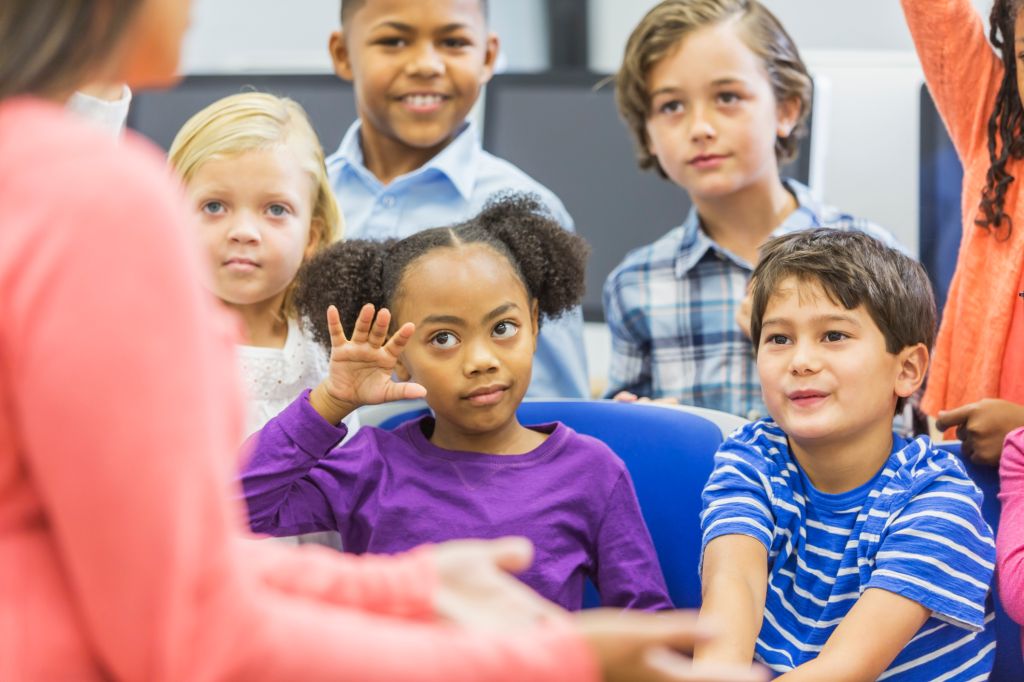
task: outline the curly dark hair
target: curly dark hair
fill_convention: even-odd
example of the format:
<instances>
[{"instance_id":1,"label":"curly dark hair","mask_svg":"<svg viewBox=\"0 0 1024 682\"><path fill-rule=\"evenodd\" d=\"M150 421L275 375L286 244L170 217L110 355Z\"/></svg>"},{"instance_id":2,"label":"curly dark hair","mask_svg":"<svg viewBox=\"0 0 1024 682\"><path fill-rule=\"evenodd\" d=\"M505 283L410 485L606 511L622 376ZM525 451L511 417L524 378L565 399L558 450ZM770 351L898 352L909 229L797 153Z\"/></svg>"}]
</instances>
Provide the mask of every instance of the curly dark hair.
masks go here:
<instances>
[{"instance_id":1,"label":"curly dark hair","mask_svg":"<svg viewBox=\"0 0 1024 682\"><path fill-rule=\"evenodd\" d=\"M1006 165L1011 158L1018 159L1024 157L1024 135L1022 129L1024 114L1017 83L1017 69L1015 43L1015 24L1017 15L1024 2L1020 0L995 0L990 17L990 41L1000 55L1004 66L1004 74L988 124L988 147L990 164L979 207L980 214L974 221L976 225L993 233L1000 239L1009 239L1013 227L1012 217L1005 212L1005 196L1009 185L1015 177L1007 172Z\"/></svg>"},{"instance_id":2,"label":"curly dark hair","mask_svg":"<svg viewBox=\"0 0 1024 682\"><path fill-rule=\"evenodd\" d=\"M487 245L506 258L524 285L531 300L536 301L542 318L555 319L579 304L584 292L585 267L590 248L583 238L562 228L534 194L500 194L490 199L480 214L462 223L425 230L404 239L380 241L352 240L339 242L322 251L303 266L298 275L295 303L299 315L311 324L316 341L330 349L330 339L324 313L329 305L337 306L345 331L352 330L361 308L367 303L394 310L396 299L401 296L404 273L419 258L439 248L458 248L472 244Z\"/></svg>"}]
</instances>

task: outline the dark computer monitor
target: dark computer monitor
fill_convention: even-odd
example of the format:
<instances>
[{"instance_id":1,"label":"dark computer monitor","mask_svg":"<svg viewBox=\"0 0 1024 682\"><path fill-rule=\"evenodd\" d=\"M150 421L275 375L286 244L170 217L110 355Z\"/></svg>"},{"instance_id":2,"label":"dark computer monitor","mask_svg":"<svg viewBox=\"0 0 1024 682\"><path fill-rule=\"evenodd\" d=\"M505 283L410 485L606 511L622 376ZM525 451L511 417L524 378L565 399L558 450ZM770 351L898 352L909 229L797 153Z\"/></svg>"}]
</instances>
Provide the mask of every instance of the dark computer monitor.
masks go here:
<instances>
[{"instance_id":1,"label":"dark computer monitor","mask_svg":"<svg viewBox=\"0 0 1024 682\"><path fill-rule=\"evenodd\" d=\"M237 75L202 75L188 76L174 88L162 91L146 91L134 94L128 119L128 126L140 132L166 150L182 125L194 114L204 107L225 96L249 90L263 91L292 98L304 107L328 155L334 151L349 126L356 118L355 101L351 85L332 74Z\"/></svg>"},{"instance_id":2,"label":"dark computer monitor","mask_svg":"<svg viewBox=\"0 0 1024 682\"><path fill-rule=\"evenodd\" d=\"M587 321L603 321L601 293L605 278L630 250L653 241L682 223L691 204L683 190L652 172L643 172L637 167L630 133L618 116L611 84L595 89L606 77L590 73L506 74L495 76L487 87L483 139L485 149L512 162L557 194L567 207L579 233L591 243L592 253L588 266L583 311ZM797 161L783 169L784 174L806 183L810 175L810 136L804 139Z\"/></svg>"},{"instance_id":3,"label":"dark computer monitor","mask_svg":"<svg viewBox=\"0 0 1024 682\"><path fill-rule=\"evenodd\" d=\"M926 86L922 86L920 95L919 238L920 261L927 271L933 287L939 312L943 310L956 263L962 233L961 202L963 179L963 169L955 149Z\"/></svg>"}]
</instances>

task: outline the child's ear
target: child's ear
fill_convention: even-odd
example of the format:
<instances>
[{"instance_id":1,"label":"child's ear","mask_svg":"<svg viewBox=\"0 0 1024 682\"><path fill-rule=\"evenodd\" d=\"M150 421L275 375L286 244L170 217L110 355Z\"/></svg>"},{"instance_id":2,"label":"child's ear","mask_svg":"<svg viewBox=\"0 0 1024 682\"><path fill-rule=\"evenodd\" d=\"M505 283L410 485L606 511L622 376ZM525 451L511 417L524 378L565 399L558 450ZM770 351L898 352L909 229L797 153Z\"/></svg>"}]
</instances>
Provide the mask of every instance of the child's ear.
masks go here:
<instances>
[{"instance_id":1,"label":"child's ear","mask_svg":"<svg viewBox=\"0 0 1024 682\"><path fill-rule=\"evenodd\" d=\"M778 103L777 108L777 136L781 138L786 138L790 136L795 128L800 118L802 111L802 105L801 100L797 97L792 97Z\"/></svg>"},{"instance_id":2,"label":"child's ear","mask_svg":"<svg viewBox=\"0 0 1024 682\"><path fill-rule=\"evenodd\" d=\"M926 376L929 363L929 351L923 343L919 343L913 346L906 347L898 353L899 372L896 378L895 392L898 397L907 398L914 394L921 386Z\"/></svg>"},{"instance_id":3,"label":"child's ear","mask_svg":"<svg viewBox=\"0 0 1024 682\"><path fill-rule=\"evenodd\" d=\"M481 75L480 84L481 86L490 81L494 73L498 55L500 50L500 41L496 33L491 32L487 34L485 46L484 67Z\"/></svg>"},{"instance_id":4,"label":"child's ear","mask_svg":"<svg viewBox=\"0 0 1024 682\"><path fill-rule=\"evenodd\" d=\"M329 41L329 50L334 68L335 73L344 80L349 81L353 80L351 63L343 29L332 32Z\"/></svg>"}]
</instances>

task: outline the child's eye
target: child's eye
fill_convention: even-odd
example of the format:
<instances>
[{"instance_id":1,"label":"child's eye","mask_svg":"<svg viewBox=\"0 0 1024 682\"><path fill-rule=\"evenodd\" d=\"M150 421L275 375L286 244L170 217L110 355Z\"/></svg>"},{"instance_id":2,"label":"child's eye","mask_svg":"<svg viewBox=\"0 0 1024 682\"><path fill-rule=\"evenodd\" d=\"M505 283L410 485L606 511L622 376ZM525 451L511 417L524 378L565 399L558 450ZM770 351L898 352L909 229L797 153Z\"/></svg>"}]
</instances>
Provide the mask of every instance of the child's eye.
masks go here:
<instances>
[{"instance_id":1,"label":"child's eye","mask_svg":"<svg viewBox=\"0 0 1024 682\"><path fill-rule=\"evenodd\" d=\"M839 342L849 338L848 335L842 332L836 331L828 331L824 336L825 340L829 342Z\"/></svg>"},{"instance_id":2,"label":"child's eye","mask_svg":"<svg viewBox=\"0 0 1024 682\"><path fill-rule=\"evenodd\" d=\"M657 108L658 113L665 114L675 114L683 112L683 103L678 100L672 100L660 104Z\"/></svg>"},{"instance_id":3,"label":"child's eye","mask_svg":"<svg viewBox=\"0 0 1024 682\"><path fill-rule=\"evenodd\" d=\"M216 215L224 212L224 206L222 202L216 201L208 201L203 203L201 207L202 212L212 215Z\"/></svg>"},{"instance_id":4,"label":"child's eye","mask_svg":"<svg viewBox=\"0 0 1024 682\"><path fill-rule=\"evenodd\" d=\"M437 348L447 349L455 347L458 343L458 338L453 333L446 331L439 331L430 338L429 343Z\"/></svg>"},{"instance_id":5,"label":"child's eye","mask_svg":"<svg viewBox=\"0 0 1024 682\"><path fill-rule=\"evenodd\" d=\"M717 95L717 99L720 104L729 105L739 102L740 98L738 94L733 92L722 92Z\"/></svg>"},{"instance_id":6,"label":"child's eye","mask_svg":"<svg viewBox=\"0 0 1024 682\"><path fill-rule=\"evenodd\" d=\"M387 47L403 47L407 45L405 38L399 37L384 37L374 41L379 45Z\"/></svg>"},{"instance_id":7,"label":"child's eye","mask_svg":"<svg viewBox=\"0 0 1024 682\"><path fill-rule=\"evenodd\" d=\"M789 339L785 336L780 334L770 334L765 337L763 343L765 344L784 345L789 343Z\"/></svg>"},{"instance_id":8,"label":"child's eye","mask_svg":"<svg viewBox=\"0 0 1024 682\"><path fill-rule=\"evenodd\" d=\"M290 213L288 207L282 204L272 204L267 208L267 212L274 217L281 217L286 215Z\"/></svg>"},{"instance_id":9,"label":"child's eye","mask_svg":"<svg viewBox=\"0 0 1024 682\"><path fill-rule=\"evenodd\" d=\"M464 38L445 38L441 43L443 47L450 49L459 49L467 47L470 45L470 41Z\"/></svg>"},{"instance_id":10,"label":"child's eye","mask_svg":"<svg viewBox=\"0 0 1024 682\"><path fill-rule=\"evenodd\" d=\"M501 321L494 327L493 336L501 339L505 339L513 337L518 333L519 327L516 323L509 321Z\"/></svg>"}]
</instances>

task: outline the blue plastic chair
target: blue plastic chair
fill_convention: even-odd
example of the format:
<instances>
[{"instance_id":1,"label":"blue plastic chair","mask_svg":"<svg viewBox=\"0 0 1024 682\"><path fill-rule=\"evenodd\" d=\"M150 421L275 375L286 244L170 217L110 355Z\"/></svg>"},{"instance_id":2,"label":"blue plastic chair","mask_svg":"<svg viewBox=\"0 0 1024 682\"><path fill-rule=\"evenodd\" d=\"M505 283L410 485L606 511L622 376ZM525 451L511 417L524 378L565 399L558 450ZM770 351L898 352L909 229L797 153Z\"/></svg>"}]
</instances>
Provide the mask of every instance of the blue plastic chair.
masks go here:
<instances>
[{"instance_id":1,"label":"blue plastic chair","mask_svg":"<svg viewBox=\"0 0 1024 682\"><path fill-rule=\"evenodd\" d=\"M995 609L996 649L996 657L990 682L1021 682L1024 678L1024 661L1020 644L1021 628L1005 613L994 586L992 591ZM961 460L968 474L982 490L984 497L982 508L983 516L994 532L998 532L1000 512L1000 504L997 497L999 486L998 470L993 467L977 465L968 460ZM940 443L940 447L960 456L961 446L960 442Z\"/></svg>"},{"instance_id":2,"label":"blue plastic chair","mask_svg":"<svg viewBox=\"0 0 1024 682\"><path fill-rule=\"evenodd\" d=\"M521 423L528 424L561 421L578 432L598 438L612 448L625 463L633 481L644 517L654 543L673 603L678 607L697 608L701 601L698 565L701 536L699 519L702 489L712 470L714 453L723 440L721 427L701 414L656 405L605 401L526 401L517 410ZM423 407L385 416L379 420L361 417L362 422L390 429L428 412ZM600 602L595 589L588 585L584 600L584 607L598 606Z\"/></svg>"}]
</instances>

